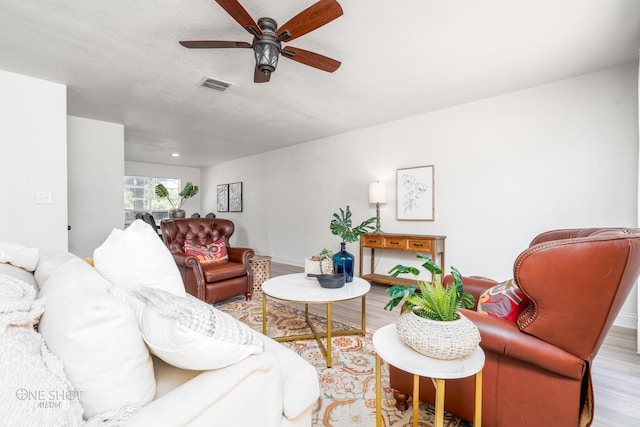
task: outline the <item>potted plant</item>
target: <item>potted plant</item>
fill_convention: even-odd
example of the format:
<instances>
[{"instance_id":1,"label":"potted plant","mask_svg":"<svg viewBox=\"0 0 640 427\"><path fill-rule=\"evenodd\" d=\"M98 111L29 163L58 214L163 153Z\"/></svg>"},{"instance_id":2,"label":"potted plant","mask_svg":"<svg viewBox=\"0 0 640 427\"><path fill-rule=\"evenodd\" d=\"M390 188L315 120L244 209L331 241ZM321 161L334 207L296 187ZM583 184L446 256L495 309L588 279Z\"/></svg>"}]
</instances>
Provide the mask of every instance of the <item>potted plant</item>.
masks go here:
<instances>
[{"instance_id":1,"label":"potted plant","mask_svg":"<svg viewBox=\"0 0 640 427\"><path fill-rule=\"evenodd\" d=\"M334 274L333 256L333 252L325 248L323 248L319 253L311 257L305 258L305 276L308 274Z\"/></svg>"},{"instance_id":2,"label":"potted plant","mask_svg":"<svg viewBox=\"0 0 640 427\"><path fill-rule=\"evenodd\" d=\"M417 257L424 260L422 267L432 274L431 282L419 278L418 268L397 265L388 272L393 278L403 274L412 274L418 285L407 286L395 285L386 290L391 299L385 306L384 310L391 310L404 300L403 313L395 324L401 340L417 351L430 357L441 359L456 359L470 354L480 343L480 335L476 326L459 311L460 308L472 308L476 301L471 294L464 292L460 273L455 267L451 267L452 285L444 286L441 281L442 271L429 256L419 253Z\"/></svg>"},{"instance_id":3,"label":"potted plant","mask_svg":"<svg viewBox=\"0 0 640 427\"><path fill-rule=\"evenodd\" d=\"M198 193L199 188L197 185L193 185L191 182L187 182L183 190L179 193L180 199L176 206L170 196L170 194L166 187L161 183L156 185L155 189L155 193L157 197L162 198L166 198L169 202L173 208L169 212L169 216L172 218L185 218L186 212L182 208L186 200L194 196Z\"/></svg>"},{"instance_id":4,"label":"potted plant","mask_svg":"<svg viewBox=\"0 0 640 427\"><path fill-rule=\"evenodd\" d=\"M352 243L357 241L359 237L375 229L374 224L377 217L372 217L364 221L357 226L353 226L352 218L352 214L347 204L346 209L339 208L339 213L333 213L333 218L330 224L330 229L333 234L341 237L342 239L340 252L336 253L333 257L336 274L345 273L346 282L351 282L353 279L354 256L346 251L346 243Z\"/></svg>"}]
</instances>

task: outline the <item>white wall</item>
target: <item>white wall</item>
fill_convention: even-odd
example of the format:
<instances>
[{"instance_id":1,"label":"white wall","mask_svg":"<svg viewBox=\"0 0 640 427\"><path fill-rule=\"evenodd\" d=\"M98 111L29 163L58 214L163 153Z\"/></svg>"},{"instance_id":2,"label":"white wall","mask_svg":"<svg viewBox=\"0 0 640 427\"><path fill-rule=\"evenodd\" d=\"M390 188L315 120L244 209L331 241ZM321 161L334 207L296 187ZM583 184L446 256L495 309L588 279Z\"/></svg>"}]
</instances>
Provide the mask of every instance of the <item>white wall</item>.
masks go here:
<instances>
[{"instance_id":1,"label":"white wall","mask_svg":"<svg viewBox=\"0 0 640 427\"><path fill-rule=\"evenodd\" d=\"M68 172L69 224L72 228L69 232L69 251L83 257L91 257L95 248L100 245L114 228L122 229L124 225L124 205L123 188L124 166L124 125L76 117L68 116Z\"/></svg>"},{"instance_id":2,"label":"white wall","mask_svg":"<svg viewBox=\"0 0 640 427\"><path fill-rule=\"evenodd\" d=\"M616 68L308 143L203 169L202 180L207 183L202 204L204 210L215 209L215 185L239 181L244 181L244 212L220 214L233 220L242 232L234 244L251 246L259 253L272 255L275 261L302 265L302 259L325 247L338 250L340 238L330 235L329 224L332 213L349 203L357 222L375 214L375 207L368 204L368 183L377 180L386 181L390 203L381 207L382 229L387 232L446 235L447 270L453 264L464 274L506 279L512 276L513 261L537 233L556 228L603 226L635 227L637 223L638 165L638 70L636 64ZM395 220L395 176L397 168L435 164L435 222ZM618 319L618 324L635 328L637 315L635 290ZM385 271L403 257L378 260L380 271ZM347 249L358 255L358 244L350 244Z\"/></svg>"},{"instance_id":3,"label":"white wall","mask_svg":"<svg viewBox=\"0 0 640 427\"><path fill-rule=\"evenodd\" d=\"M196 168L138 162L127 161L124 163L125 175L130 176L146 176L168 178L180 179L182 188L187 182L191 182L195 185L198 185L200 189L198 194L185 202L183 208L187 213L187 217L193 213L198 212L203 216L210 211L203 212L201 205L201 195L202 189L200 173L200 169Z\"/></svg>"},{"instance_id":4,"label":"white wall","mask_svg":"<svg viewBox=\"0 0 640 427\"><path fill-rule=\"evenodd\" d=\"M67 204L66 145L67 134L66 109L66 86L0 70L0 240L17 242L29 246L46 249L67 250ZM36 192L49 199L50 203L36 204Z\"/></svg>"}]
</instances>

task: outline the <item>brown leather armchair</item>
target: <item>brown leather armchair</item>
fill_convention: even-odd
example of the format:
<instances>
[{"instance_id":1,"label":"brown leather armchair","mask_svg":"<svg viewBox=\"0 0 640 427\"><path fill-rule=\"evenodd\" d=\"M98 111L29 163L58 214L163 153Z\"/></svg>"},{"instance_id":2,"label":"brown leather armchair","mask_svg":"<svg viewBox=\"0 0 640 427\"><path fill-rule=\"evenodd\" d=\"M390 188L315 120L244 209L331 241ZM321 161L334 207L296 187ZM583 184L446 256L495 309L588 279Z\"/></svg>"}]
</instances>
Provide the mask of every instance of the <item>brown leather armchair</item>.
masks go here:
<instances>
[{"instance_id":1,"label":"brown leather armchair","mask_svg":"<svg viewBox=\"0 0 640 427\"><path fill-rule=\"evenodd\" d=\"M253 274L248 260L255 255L253 249L247 248L233 248L229 246L229 239L234 231L234 225L232 221L224 219L202 218L190 218L188 219L169 219L161 222L162 235L166 245L172 254L180 272L187 292L192 295L208 303L220 301L235 296L244 294L247 300L251 299L252 294ZM185 240L204 246L212 243L221 238L224 238L228 254L228 262L201 264L195 256L187 255L184 251L184 244Z\"/></svg>"},{"instance_id":2,"label":"brown leather armchair","mask_svg":"<svg viewBox=\"0 0 640 427\"><path fill-rule=\"evenodd\" d=\"M517 324L470 310L463 311L479 328L486 360L483 376L483 401L482 426L492 427L589 426L593 418L593 392L590 373L590 367L607 333L640 274L640 229L591 228L548 231L537 236L526 250L517 257L513 270L516 281L530 299L530 305L519 317ZM473 420L473 378L446 381L445 410L468 420ZM406 400L412 392L412 375L390 366L390 381L399 409L407 409ZM465 290L476 297L497 282L487 279L464 277ZM429 378L420 378L420 400L433 404L435 392Z\"/></svg>"}]
</instances>

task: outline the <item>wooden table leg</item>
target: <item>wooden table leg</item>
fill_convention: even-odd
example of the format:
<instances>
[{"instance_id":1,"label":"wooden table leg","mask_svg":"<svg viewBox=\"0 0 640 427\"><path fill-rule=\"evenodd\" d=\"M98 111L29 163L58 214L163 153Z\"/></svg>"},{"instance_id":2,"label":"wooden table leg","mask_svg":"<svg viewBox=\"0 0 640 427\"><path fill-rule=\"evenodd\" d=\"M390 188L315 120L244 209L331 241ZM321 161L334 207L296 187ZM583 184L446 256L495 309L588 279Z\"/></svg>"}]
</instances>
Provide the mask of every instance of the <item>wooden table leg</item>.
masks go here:
<instances>
[{"instance_id":1,"label":"wooden table leg","mask_svg":"<svg viewBox=\"0 0 640 427\"><path fill-rule=\"evenodd\" d=\"M437 379L431 378L436 390L435 393L435 427L444 427L444 409L445 387L445 380L441 379Z\"/></svg>"},{"instance_id":2,"label":"wooden table leg","mask_svg":"<svg viewBox=\"0 0 640 427\"><path fill-rule=\"evenodd\" d=\"M414 374L413 379L413 427L418 427L419 415L419 376Z\"/></svg>"},{"instance_id":3,"label":"wooden table leg","mask_svg":"<svg viewBox=\"0 0 640 427\"><path fill-rule=\"evenodd\" d=\"M380 356L376 353L376 427L382 427L381 401L381 360Z\"/></svg>"},{"instance_id":4,"label":"wooden table leg","mask_svg":"<svg viewBox=\"0 0 640 427\"><path fill-rule=\"evenodd\" d=\"M473 423L474 427L481 427L482 413L482 369L475 376L475 410Z\"/></svg>"}]
</instances>

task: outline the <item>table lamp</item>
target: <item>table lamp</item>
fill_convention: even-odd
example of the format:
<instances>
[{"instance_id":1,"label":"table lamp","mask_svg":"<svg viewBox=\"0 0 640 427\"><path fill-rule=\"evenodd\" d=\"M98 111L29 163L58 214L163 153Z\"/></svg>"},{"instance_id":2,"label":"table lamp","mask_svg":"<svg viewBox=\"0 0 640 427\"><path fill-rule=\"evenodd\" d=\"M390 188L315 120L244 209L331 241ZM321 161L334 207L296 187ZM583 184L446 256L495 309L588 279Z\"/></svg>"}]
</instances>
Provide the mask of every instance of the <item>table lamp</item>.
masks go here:
<instances>
[{"instance_id":1,"label":"table lamp","mask_svg":"<svg viewBox=\"0 0 640 427\"><path fill-rule=\"evenodd\" d=\"M386 187L384 183L377 181L369 184L369 203L373 204L374 202L376 205L376 228L374 233L382 233L380 226L380 204L386 203Z\"/></svg>"}]
</instances>

